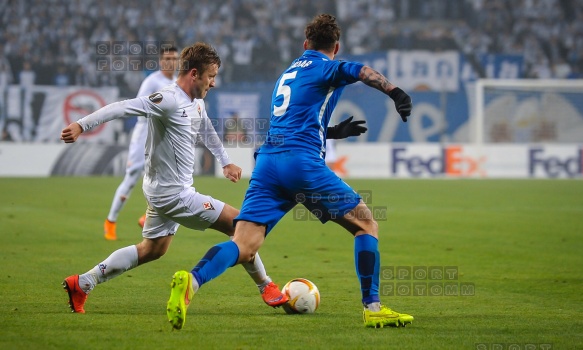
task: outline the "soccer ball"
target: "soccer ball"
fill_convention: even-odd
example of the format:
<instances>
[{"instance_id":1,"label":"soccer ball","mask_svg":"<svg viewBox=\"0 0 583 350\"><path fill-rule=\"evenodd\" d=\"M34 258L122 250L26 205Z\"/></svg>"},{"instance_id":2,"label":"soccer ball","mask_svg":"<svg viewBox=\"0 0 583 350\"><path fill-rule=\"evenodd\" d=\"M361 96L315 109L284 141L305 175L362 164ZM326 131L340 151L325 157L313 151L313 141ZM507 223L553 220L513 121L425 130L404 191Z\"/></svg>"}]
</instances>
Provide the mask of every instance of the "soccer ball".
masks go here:
<instances>
[{"instance_id":1,"label":"soccer ball","mask_svg":"<svg viewBox=\"0 0 583 350\"><path fill-rule=\"evenodd\" d=\"M303 278L297 278L290 281L284 285L282 292L288 296L289 300L286 304L282 305L287 314L302 314L315 312L320 303L320 294L316 285L312 282Z\"/></svg>"}]
</instances>

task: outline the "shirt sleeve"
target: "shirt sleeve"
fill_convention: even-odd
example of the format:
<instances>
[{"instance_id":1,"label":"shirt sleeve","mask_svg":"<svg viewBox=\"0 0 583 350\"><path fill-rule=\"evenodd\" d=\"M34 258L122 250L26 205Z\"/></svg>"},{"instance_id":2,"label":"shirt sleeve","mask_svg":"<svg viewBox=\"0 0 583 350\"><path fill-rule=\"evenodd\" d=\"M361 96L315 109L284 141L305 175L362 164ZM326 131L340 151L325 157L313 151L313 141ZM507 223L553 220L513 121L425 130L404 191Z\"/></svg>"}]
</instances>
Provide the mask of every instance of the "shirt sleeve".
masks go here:
<instances>
[{"instance_id":1,"label":"shirt sleeve","mask_svg":"<svg viewBox=\"0 0 583 350\"><path fill-rule=\"evenodd\" d=\"M331 82L336 86L343 86L351 84L359 81L359 75L362 68L364 64L358 62L344 61L332 61L336 64L332 67L331 78Z\"/></svg>"},{"instance_id":2,"label":"shirt sleeve","mask_svg":"<svg viewBox=\"0 0 583 350\"><path fill-rule=\"evenodd\" d=\"M176 111L178 104L175 97L173 93L168 91L163 91L161 92L155 92L148 96L141 96L136 99L142 100L146 114L143 116L150 118L166 118Z\"/></svg>"},{"instance_id":3,"label":"shirt sleeve","mask_svg":"<svg viewBox=\"0 0 583 350\"><path fill-rule=\"evenodd\" d=\"M202 117L202 121L200 131L198 136L198 140L204 144L206 148L210 151L221 165L222 168L227 165L232 163L227 153L221 140L213 126L211 121L206 112L206 109L203 109Z\"/></svg>"},{"instance_id":4,"label":"shirt sleeve","mask_svg":"<svg viewBox=\"0 0 583 350\"><path fill-rule=\"evenodd\" d=\"M131 99L121 101L110 104L96 111L77 121L84 131L94 128L99 125L115 119L137 116L150 117L165 117L171 114L176 108L176 101L173 95L169 93L158 92L147 96L143 96Z\"/></svg>"},{"instance_id":5,"label":"shirt sleeve","mask_svg":"<svg viewBox=\"0 0 583 350\"><path fill-rule=\"evenodd\" d=\"M89 130L99 125L115 119L134 116L146 116L148 113L143 102L140 98L136 98L112 103L101 108L77 121L78 124L82 127L83 131Z\"/></svg>"}]
</instances>

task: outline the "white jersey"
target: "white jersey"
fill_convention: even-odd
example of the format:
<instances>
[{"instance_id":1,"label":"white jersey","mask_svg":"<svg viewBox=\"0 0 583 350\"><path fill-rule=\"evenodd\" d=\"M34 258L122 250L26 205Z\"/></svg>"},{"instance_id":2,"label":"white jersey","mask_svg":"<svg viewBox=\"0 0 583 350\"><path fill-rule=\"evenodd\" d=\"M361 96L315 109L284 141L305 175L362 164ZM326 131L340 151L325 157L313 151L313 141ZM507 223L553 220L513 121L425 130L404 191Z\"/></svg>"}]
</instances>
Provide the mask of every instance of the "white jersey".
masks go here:
<instances>
[{"instance_id":1,"label":"white jersey","mask_svg":"<svg viewBox=\"0 0 583 350\"><path fill-rule=\"evenodd\" d=\"M128 153L128 168L138 170L135 168L143 168L145 159L144 158L144 147L147 135L147 125L146 118L139 116L132 132ZM160 70L148 75L142 83L138 92L137 97L143 96L147 96L155 92L159 91L166 86L172 83L174 79L168 79Z\"/></svg>"},{"instance_id":2,"label":"white jersey","mask_svg":"<svg viewBox=\"0 0 583 350\"><path fill-rule=\"evenodd\" d=\"M146 161L143 188L145 195L152 197L164 196L176 194L193 185L193 173L195 158L195 146L198 140L205 145L223 167L231 163L225 149L208 116L202 99L191 99L175 82L161 90L147 97L143 96L110 104L77 121L85 131L104 123L121 117L140 116L148 118L148 132L145 149Z\"/></svg>"}]
</instances>

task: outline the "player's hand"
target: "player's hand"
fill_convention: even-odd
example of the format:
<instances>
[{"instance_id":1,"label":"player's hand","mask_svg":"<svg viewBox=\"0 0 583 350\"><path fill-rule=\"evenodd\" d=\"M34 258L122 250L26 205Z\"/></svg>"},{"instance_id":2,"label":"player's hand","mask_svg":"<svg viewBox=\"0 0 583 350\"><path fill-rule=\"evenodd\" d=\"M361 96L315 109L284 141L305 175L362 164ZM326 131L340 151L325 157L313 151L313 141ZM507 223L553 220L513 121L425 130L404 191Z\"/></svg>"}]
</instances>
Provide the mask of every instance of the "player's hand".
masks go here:
<instances>
[{"instance_id":1,"label":"player's hand","mask_svg":"<svg viewBox=\"0 0 583 350\"><path fill-rule=\"evenodd\" d=\"M242 169L236 165L231 163L223 167L223 173L225 177L234 183L236 183L241 177Z\"/></svg>"},{"instance_id":2,"label":"player's hand","mask_svg":"<svg viewBox=\"0 0 583 350\"><path fill-rule=\"evenodd\" d=\"M407 122L407 117L409 117L411 113L412 107L412 101L410 96L401 89L396 87L388 93L389 97L395 102L395 106L397 111L402 118L403 122Z\"/></svg>"},{"instance_id":3,"label":"player's hand","mask_svg":"<svg viewBox=\"0 0 583 350\"><path fill-rule=\"evenodd\" d=\"M83 131L82 127L78 124L78 123L74 122L62 130L61 136L61 140L62 140L66 143L74 143Z\"/></svg>"},{"instance_id":4,"label":"player's hand","mask_svg":"<svg viewBox=\"0 0 583 350\"><path fill-rule=\"evenodd\" d=\"M366 132L367 128L363 125L367 122L363 120L357 121L352 121L353 115L347 119L341 122L335 126L327 128L327 139L343 139L352 136L358 136Z\"/></svg>"}]
</instances>

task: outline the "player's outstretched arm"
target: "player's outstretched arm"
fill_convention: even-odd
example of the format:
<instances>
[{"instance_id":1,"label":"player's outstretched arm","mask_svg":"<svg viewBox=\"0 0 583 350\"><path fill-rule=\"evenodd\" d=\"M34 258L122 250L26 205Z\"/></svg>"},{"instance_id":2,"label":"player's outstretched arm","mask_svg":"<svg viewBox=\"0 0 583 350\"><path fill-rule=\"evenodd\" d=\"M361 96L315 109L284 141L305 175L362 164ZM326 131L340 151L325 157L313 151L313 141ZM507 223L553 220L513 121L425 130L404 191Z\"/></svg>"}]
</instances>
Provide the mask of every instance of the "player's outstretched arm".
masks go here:
<instances>
[{"instance_id":1,"label":"player's outstretched arm","mask_svg":"<svg viewBox=\"0 0 583 350\"><path fill-rule=\"evenodd\" d=\"M62 130L61 136L61 140L62 140L66 143L74 143L83 131L82 127L76 122L69 124L67 127Z\"/></svg>"},{"instance_id":2,"label":"player's outstretched arm","mask_svg":"<svg viewBox=\"0 0 583 350\"><path fill-rule=\"evenodd\" d=\"M232 163L223 167L223 173L226 178L235 183L241 178L242 169L236 165Z\"/></svg>"},{"instance_id":3,"label":"player's outstretched arm","mask_svg":"<svg viewBox=\"0 0 583 350\"><path fill-rule=\"evenodd\" d=\"M412 108L412 101L409 95L407 94L401 89L389 82L387 78L377 71L367 66L363 66L359 74L359 80L365 84L374 88L388 95L395 103L396 109L404 122L407 122L407 118L410 116Z\"/></svg>"},{"instance_id":4,"label":"player's outstretched arm","mask_svg":"<svg viewBox=\"0 0 583 350\"><path fill-rule=\"evenodd\" d=\"M97 126L115 119L134 116L146 116L147 112L145 109L144 104L140 98L136 98L112 103L103 107L71 124L62 130L61 139L66 143L72 143L76 141L80 134Z\"/></svg>"}]
</instances>

